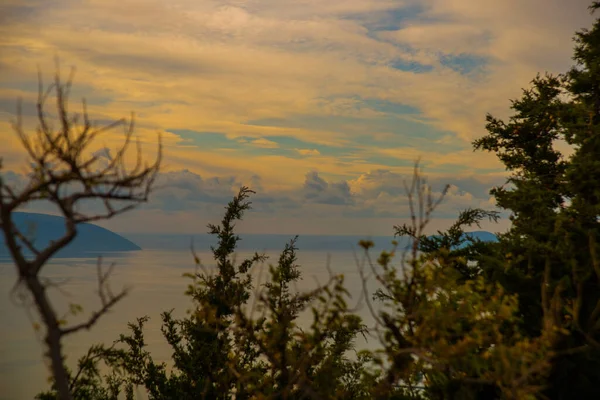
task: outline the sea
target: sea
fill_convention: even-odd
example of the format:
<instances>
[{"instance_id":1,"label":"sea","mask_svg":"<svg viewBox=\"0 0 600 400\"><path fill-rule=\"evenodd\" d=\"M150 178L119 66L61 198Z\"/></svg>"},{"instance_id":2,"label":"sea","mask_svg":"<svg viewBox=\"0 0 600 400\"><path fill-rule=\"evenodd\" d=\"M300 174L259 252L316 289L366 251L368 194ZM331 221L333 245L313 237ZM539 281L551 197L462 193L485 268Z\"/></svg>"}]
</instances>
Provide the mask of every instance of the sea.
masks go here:
<instances>
[{"instance_id":1,"label":"sea","mask_svg":"<svg viewBox=\"0 0 600 400\"><path fill-rule=\"evenodd\" d=\"M183 317L193 304L184 293L190 280L181 275L197 270L192 250L207 270L215 268L210 246L216 244L216 237L208 235L181 235L129 234L124 236L140 246L142 250L129 252L104 254L100 261L104 269L114 264L110 285L113 293L127 287L130 293L90 330L81 331L64 339L64 349L68 365L74 368L77 361L91 345L101 343L110 344L127 330L127 324L142 316L150 317L145 330L146 344L155 361L170 363L171 351L160 331L160 313L172 309L175 316ZM0 400L33 399L36 394L48 388L49 364L45 361L42 334L33 328L38 321L36 311L20 289L15 289L17 273L10 259L0 259L0 376ZM366 301L378 287L363 249L357 245L360 239L372 239L375 246L369 253L373 264L382 250L391 250L393 237L315 236L300 236L296 242L298 259L302 278L292 290L299 291L311 290L326 283L332 274L343 274L345 286L349 293L348 303L369 327L374 326L373 311L377 313L377 305L372 303L370 308ZM49 296L61 316L67 313L70 303L83 306L83 314L65 317L72 324L83 321L101 305L97 292L97 269L99 258L95 256L55 259L45 266L41 275L50 282ZM268 264L276 264L280 252L293 236L286 235L242 235L235 257L238 262L257 251L270 256L266 262L255 266L252 270L255 288L260 288L268 276ZM357 338L357 348L378 348L377 335ZM306 327L311 323L311 316L308 312L300 316L299 324ZM138 399L147 398L143 392L137 391ZM254 302L252 298L248 305L250 313ZM364 286L360 270L367 279ZM394 263L401 269L400 259Z\"/></svg>"}]
</instances>

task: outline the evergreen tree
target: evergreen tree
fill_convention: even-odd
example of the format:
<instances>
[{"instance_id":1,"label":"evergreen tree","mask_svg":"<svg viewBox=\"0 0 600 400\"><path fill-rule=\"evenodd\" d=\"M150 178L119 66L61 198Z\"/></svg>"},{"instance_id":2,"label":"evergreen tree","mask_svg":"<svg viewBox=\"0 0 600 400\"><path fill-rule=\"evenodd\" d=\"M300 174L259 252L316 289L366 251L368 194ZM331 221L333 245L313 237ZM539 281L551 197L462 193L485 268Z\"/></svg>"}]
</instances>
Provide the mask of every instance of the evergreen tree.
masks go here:
<instances>
[{"instance_id":1,"label":"evergreen tree","mask_svg":"<svg viewBox=\"0 0 600 400\"><path fill-rule=\"evenodd\" d=\"M480 267L489 280L497 281L510 291L519 295L523 332L530 336L538 335L542 327L542 309L550 293L561 293L563 308L558 315L570 332L556 344L552 370L544 395L549 399L600 398L600 387L596 384L600 379L600 265L597 261L600 205L600 55L600 21L596 20L591 30L582 30L576 34L575 65L567 74L556 77L548 75L534 79L532 89L524 91L522 98L511 105L515 113L507 123L488 115L488 135L474 142L475 149L494 151L512 174L505 186L491 190L499 207L511 211L512 226L509 232L501 236L498 245L489 245L497 256L480 260ZM553 146L558 138L573 146L574 154L566 160ZM545 276L549 277L549 287L541 287ZM596 1L590 8L594 12L600 5ZM497 261L507 259L508 268Z\"/></svg>"}]
</instances>

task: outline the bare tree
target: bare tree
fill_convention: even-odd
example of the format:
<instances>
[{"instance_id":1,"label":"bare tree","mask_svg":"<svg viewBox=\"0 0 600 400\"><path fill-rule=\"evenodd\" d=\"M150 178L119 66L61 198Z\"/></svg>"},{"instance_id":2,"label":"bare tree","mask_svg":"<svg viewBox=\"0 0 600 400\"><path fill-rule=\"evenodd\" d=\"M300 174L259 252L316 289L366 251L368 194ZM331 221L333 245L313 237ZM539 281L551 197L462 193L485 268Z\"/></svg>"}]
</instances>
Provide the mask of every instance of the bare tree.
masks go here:
<instances>
[{"instance_id":1,"label":"bare tree","mask_svg":"<svg viewBox=\"0 0 600 400\"><path fill-rule=\"evenodd\" d=\"M0 179L0 228L3 232L6 244L18 273L18 285L22 285L29 293L46 331L44 340L57 390L62 400L72 399L69 387L69 376L64 364L62 349L62 341L64 337L83 329L89 329L120 300L126 295L126 289L114 295L107 285L108 272L102 271L100 259L98 263L98 284L101 307L85 322L70 326L59 320L58 315L47 293L51 283L39 277L41 270L54 255L71 243L78 233L78 224L108 219L132 209L147 200L161 162L162 148L159 135L157 158L151 166L142 162L140 141L137 142L137 160L131 168L126 167L126 154L130 144L134 127L132 114L131 120L122 119L108 125L99 127L90 121L84 99L82 114L69 114L68 109L68 98L74 74L73 69L67 82L62 82L58 66L54 82L45 90L40 72L37 108L38 129L35 135L25 134L20 100L17 109L17 117L13 127L27 153L31 172L25 186L21 188L12 187ZM66 230L64 234L42 248L38 248L32 239L18 228L13 220L15 211L35 201L47 201L57 207L64 219ZM90 146L99 134L120 126L125 128L125 140L114 156L106 161L97 153L92 153ZM45 112L46 99L53 91L56 96L57 115L54 121ZM100 209L94 206L95 211L85 210L84 205L92 202L101 205ZM53 122L58 126L54 130Z\"/></svg>"}]
</instances>

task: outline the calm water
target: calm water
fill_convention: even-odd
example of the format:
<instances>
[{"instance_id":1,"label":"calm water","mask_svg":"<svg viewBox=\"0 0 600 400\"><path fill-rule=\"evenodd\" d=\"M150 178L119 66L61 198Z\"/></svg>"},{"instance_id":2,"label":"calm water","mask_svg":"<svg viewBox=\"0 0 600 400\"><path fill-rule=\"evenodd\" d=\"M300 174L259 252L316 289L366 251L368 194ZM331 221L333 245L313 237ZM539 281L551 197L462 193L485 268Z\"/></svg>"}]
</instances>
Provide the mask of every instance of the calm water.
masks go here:
<instances>
[{"instance_id":1,"label":"calm water","mask_svg":"<svg viewBox=\"0 0 600 400\"><path fill-rule=\"evenodd\" d=\"M151 318L146 327L146 342L156 361L168 361L170 357L169 347L165 344L160 332L160 312L174 308L174 316L183 316L192 303L183 293L188 280L180 275L194 270L193 260L189 250L172 250L155 248L106 258L105 263L116 262L111 285L114 293L124 286L130 286L133 290L111 313L107 315L90 331L83 331L68 337L64 343L68 364L74 366L77 359L86 352L90 345L97 343L110 343L126 330L126 324L143 315L147 315ZM25 307L15 304L16 299L10 297L10 291L14 284L16 275L12 264L0 261L0 314L4 323L0 329L0 400L32 399L36 393L47 387L48 369L42 358L43 349L41 339L35 333ZM84 308L84 316L99 306L99 300L96 295L96 259L57 259L47 266L43 275L56 281L64 281L61 287L62 292L55 290L50 293L58 311L66 310L69 302L80 303ZM325 283L329 276L327 265L329 256L329 264L334 273L344 273L347 288L353 296L352 305L360 300L362 287L357 268L356 260L352 251L307 251L300 250L298 254L303 276L297 290L314 289L318 283ZM254 268L255 282L261 275L263 282L269 271L266 266ZM370 325L372 321L368 308L363 303L357 311ZM210 266L211 256L208 252L198 252L204 264ZM359 347L374 347L376 340L371 338L368 344L361 340ZM277 261L277 251L268 251L272 263ZM302 325L309 321L308 316L301 320ZM70 317L69 322L78 322L78 318ZM245 256L243 251L238 257ZM373 290L373 281L369 286Z\"/></svg>"}]
</instances>

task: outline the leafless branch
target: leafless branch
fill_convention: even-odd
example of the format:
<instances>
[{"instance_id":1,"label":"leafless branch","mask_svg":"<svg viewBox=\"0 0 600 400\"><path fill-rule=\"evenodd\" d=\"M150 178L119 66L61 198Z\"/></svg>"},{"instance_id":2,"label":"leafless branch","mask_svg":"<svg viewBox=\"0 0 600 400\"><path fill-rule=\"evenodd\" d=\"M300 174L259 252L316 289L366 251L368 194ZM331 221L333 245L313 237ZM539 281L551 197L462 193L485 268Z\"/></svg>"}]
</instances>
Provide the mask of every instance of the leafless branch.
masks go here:
<instances>
[{"instance_id":1,"label":"leafless branch","mask_svg":"<svg viewBox=\"0 0 600 400\"><path fill-rule=\"evenodd\" d=\"M29 180L24 188L11 187L0 179L0 228L18 273L18 282L24 285L30 293L46 330L45 340L60 400L72 399L62 353L62 337L83 329L89 329L120 300L127 294L126 289L113 296L107 282L113 266L104 272L98 264L98 281L101 306L86 322L64 329L47 294L50 284L39 277L41 270L57 252L69 245L78 234L78 224L109 219L132 209L147 200L160 167L162 155L160 134L158 138L158 153L155 161L150 165L143 165L140 145L138 140L136 158L133 168L127 168L126 155L134 130L134 117L128 121L122 119L103 127L96 128L90 121L86 102L83 100L83 124L79 123L79 114L71 115L68 110L68 101L75 70L72 69L66 82L62 82L57 60L57 70L52 84L45 88L39 71L38 100L36 105L38 128L34 135L27 134L23 126L21 101L17 105L17 115L13 128L28 156L30 169ZM37 248L13 221L13 213L31 202L41 200L48 202L57 207L64 219L65 233L42 248ZM125 127L125 140L114 156L104 165L100 165L101 158L92 154L91 145L99 135L118 126ZM53 120L46 114L46 103L51 92L55 92L57 117ZM97 212L80 211L83 201L97 200L103 209ZM25 251L33 254L30 261Z\"/></svg>"}]
</instances>

